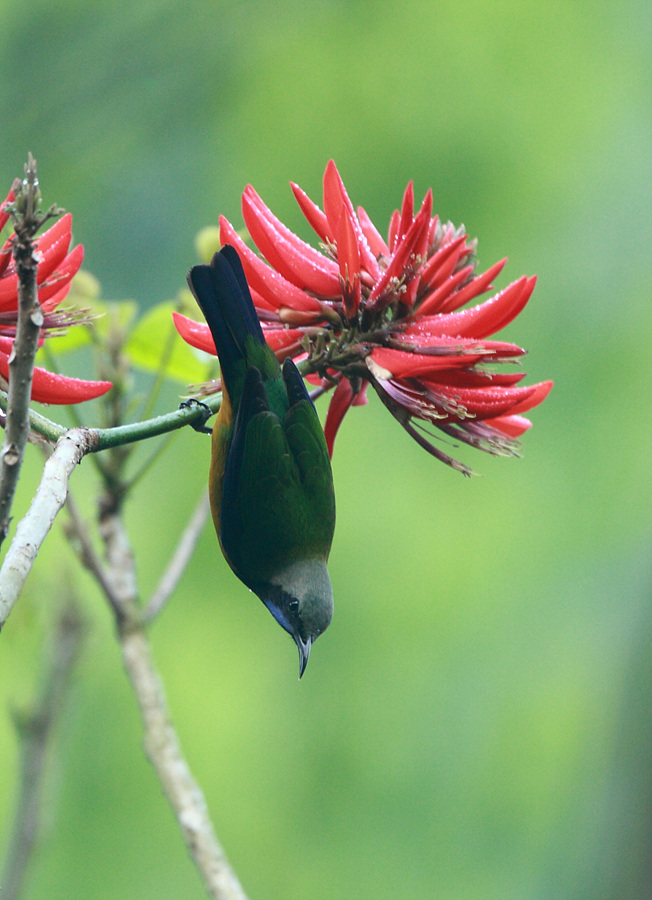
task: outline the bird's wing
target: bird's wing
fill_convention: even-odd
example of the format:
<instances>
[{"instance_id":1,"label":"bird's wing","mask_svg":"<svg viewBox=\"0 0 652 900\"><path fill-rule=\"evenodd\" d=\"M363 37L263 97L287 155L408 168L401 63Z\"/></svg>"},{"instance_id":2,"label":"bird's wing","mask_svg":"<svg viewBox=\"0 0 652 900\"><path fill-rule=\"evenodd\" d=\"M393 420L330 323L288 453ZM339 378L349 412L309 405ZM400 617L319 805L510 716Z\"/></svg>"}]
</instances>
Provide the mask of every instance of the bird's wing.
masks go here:
<instances>
[{"instance_id":1,"label":"bird's wing","mask_svg":"<svg viewBox=\"0 0 652 900\"><path fill-rule=\"evenodd\" d=\"M278 567L278 559L288 559L302 538L305 514L297 468L290 452L282 424L278 416L269 410L265 388L259 371L252 367L246 374L224 473L220 523L220 539L227 558L238 575L246 584L266 580Z\"/></svg>"},{"instance_id":2,"label":"bird's wing","mask_svg":"<svg viewBox=\"0 0 652 900\"><path fill-rule=\"evenodd\" d=\"M284 426L289 448L297 467L310 523L311 539L314 544L323 547L326 557L331 543L335 522L335 501L331 466L323 431L315 408L308 394L301 376L293 362L287 358L282 369L291 407L285 417Z\"/></svg>"},{"instance_id":3,"label":"bird's wing","mask_svg":"<svg viewBox=\"0 0 652 900\"><path fill-rule=\"evenodd\" d=\"M292 368L302 386L292 382L287 390L292 407L282 419L268 408L266 386L256 368L247 370L225 469L222 495L220 539L226 555L239 577L246 583L267 580L283 565L300 558L327 558L334 527L334 498L330 464L318 417L293 363Z\"/></svg>"}]
</instances>

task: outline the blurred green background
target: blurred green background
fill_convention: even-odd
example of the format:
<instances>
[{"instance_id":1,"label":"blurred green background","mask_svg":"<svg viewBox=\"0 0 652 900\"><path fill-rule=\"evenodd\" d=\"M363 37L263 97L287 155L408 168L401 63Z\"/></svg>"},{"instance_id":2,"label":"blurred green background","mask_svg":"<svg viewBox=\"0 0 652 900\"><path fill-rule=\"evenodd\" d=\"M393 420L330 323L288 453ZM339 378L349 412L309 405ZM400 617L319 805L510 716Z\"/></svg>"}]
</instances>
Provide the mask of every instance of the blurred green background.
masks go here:
<instances>
[{"instance_id":1,"label":"blurred green background","mask_svg":"<svg viewBox=\"0 0 652 900\"><path fill-rule=\"evenodd\" d=\"M58 202L74 213L75 239L86 246L86 267L100 278L106 299L134 298L142 309L177 294L195 257L193 236L222 212L240 227L240 191L250 181L282 220L309 237L287 184L293 179L318 201L324 165L335 158L354 203L364 205L382 232L411 178L420 197L432 185L436 211L478 235L481 267L509 254L499 287L526 273L540 276L531 304L504 336L528 348L528 382L554 378L555 390L533 417L521 461L464 456L483 477L467 480L426 456L375 401L348 414L334 450L339 522L331 562L337 614L298 684L296 649L226 567L209 525L176 594L152 631L155 654L185 751L206 795L218 833L252 900L435 898L446 900L544 900L652 897L652 785L650 496L651 392L650 238L652 121L652 8L647 0L607 3L421 0L297 0L288 3L143 0L132 4L3 0L0 6L0 181L7 189L31 149L37 159L46 202ZM23 597L2 634L0 653L0 823L8 823L15 799L17 744L9 713L31 698L52 608L69 587L80 595L92 628L49 762L43 840L30 874L25 899L200 898L205 895L141 748L140 726L106 608L56 529L42 551ZM151 593L204 484L209 444L188 428L141 484L126 510L144 596ZM32 451L14 514L25 512L42 463ZM87 513L92 514L93 470L86 462L72 480ZM172 409L184 387L170 384L164 401Z\"/></svg>"}]
</instances>

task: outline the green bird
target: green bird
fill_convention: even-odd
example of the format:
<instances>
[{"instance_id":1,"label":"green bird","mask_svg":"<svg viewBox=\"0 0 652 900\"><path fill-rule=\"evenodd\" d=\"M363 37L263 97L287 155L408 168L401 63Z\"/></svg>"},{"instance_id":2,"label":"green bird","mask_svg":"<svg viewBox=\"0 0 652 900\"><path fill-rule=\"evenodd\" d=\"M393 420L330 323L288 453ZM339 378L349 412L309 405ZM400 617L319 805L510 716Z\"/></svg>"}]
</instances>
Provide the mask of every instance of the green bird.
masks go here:
<instances>
[{"instance_id":1,"label":"green bird","mask_svg":"<svg viewBox=\"0 0 652 900\"><path fill-rule=\"evenodd\" d=\"M313 641L331 624L334 599L327 564L335 526L335 498L330 461L321 424L301 376L292 360L287 357L282 367L264 339L239 256L233 247L226 245L214 256L210 264L193 266L187 280L209 326L219 359L222 383L222 404L213 428L209 491L213 520L224 556L239 579L260 598L279 624L295 639L300 659L300 678L305 670Z\"/></svg>"}]
</instances>

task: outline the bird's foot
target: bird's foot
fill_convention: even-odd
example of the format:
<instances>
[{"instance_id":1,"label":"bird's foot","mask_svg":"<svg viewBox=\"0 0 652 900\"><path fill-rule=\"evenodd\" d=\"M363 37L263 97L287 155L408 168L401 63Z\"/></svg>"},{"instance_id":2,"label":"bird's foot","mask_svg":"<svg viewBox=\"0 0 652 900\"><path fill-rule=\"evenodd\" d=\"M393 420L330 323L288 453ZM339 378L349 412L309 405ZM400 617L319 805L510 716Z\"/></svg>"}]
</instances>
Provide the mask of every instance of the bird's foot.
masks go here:
<instances>
[{"instance_id":1,"label":"bird's foot","mask_svg":"<svg viewBox=\"0 0 652 900\"><path fill-rule=\"evenodd\" d=\"M206 421L215 413L204 403L194 398L190 398L180 403L179 408L184 409L202 408L202 417L199 421L189 423L194 430L200 433L207 434L212 434L212 429L206 426Z\"/></svg>"}]
</instances>

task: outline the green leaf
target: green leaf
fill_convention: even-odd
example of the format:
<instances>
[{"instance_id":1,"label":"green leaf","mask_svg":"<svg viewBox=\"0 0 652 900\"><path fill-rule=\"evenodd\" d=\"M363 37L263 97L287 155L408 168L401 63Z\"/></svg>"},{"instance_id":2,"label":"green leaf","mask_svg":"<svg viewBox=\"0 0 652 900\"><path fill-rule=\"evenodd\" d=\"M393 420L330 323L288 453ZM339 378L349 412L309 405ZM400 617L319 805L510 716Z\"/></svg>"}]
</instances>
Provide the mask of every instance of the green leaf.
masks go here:
<instances>
[{"instance_id":1,"label":"green leaf","mask_svg":"<svg viewBox=\"0 0 652 900\"><path fill-rule=\"evenodd\" d=\"M160 372L162 367L166 376L187 384L205 381L214 376L215 363L210 357L188 346L176 332L171 315L176 308L176 304L170 301L155 305L137 323L126 343L125 349L134 365L149 372Z\"/></svg>"}]
</instances>

